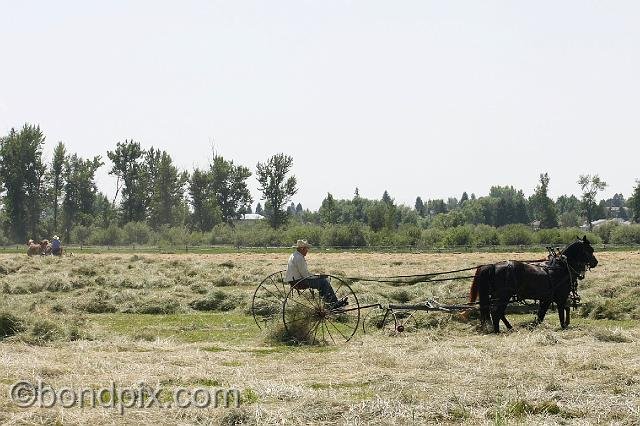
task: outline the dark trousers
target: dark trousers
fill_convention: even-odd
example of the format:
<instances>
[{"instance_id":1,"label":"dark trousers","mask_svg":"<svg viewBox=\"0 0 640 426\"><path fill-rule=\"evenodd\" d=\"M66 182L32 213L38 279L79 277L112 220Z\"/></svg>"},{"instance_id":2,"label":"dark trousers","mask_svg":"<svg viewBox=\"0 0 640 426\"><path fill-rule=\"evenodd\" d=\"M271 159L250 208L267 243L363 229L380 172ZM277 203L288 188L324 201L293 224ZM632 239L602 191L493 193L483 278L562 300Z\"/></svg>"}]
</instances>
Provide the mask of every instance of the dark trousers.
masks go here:
<instances>
[{"instance_id":1,"label":"dark trousers","mask_svg":"<svg viewBox=\"0 0 640 426\"><path fill-rule=\"evenodd\" d=\"M331 304L338 302L336 295L327 278L318 277L316 278L307 278L302 282L310 288L315 289L319 291L320 295L326 303Z\"/></svg>"}]
</instances>

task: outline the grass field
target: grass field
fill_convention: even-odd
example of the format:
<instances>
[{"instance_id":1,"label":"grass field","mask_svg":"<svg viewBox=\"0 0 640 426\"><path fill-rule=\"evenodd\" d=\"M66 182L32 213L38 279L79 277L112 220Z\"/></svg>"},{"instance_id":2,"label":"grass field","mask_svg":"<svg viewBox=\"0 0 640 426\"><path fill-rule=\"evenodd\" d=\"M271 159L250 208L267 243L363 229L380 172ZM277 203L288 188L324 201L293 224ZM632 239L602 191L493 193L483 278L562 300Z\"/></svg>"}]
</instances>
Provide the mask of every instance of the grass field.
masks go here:
<instances>
[{"instance_id":1,"label":"grass field","mask_svg":"<svg viewBox=\"0 0 640 426\"><path fill-rule=\"evenodd\" d=\"M12 424L119 424L141 423L262 424L371 423L386 424L459 423L517 424L598 423L638 424L640 416L640 252L595 253L601 263L579 285L583 305L574 312L569 330L560 330L556 313L550 311L543 326L531 328L532 314L511 315L515 330L497 335L479 333L474 319L468 323L446 313L421 315L417 332L397 334L387 331L359 333L347 344L322 346L293 345L276 342L274 329L260 331L249 313L252 292L263 277L286 266L286 253L165 254L91 254L57 258L31 258L16 254L0 255L0 308L3 331L11 335L0 341L0 422ZM123 414L113 407L19 408L9 397L10 386L21 379L35 383L39 378L59 390L64 387L100 389L114 382L120 386L133 386L140 382L170 392L179 387L237 388L241 393L240 408L126 408ZM508 259L531 259L531 253L395 254L310 252L308 258L312 271L347 276L380 276L405 275L456 269ZM361 302L417 302L433 297L443 301L463 301L470 284L469 280L404 286L359 282L353 285Z\"/></svg>"}]
</instances>

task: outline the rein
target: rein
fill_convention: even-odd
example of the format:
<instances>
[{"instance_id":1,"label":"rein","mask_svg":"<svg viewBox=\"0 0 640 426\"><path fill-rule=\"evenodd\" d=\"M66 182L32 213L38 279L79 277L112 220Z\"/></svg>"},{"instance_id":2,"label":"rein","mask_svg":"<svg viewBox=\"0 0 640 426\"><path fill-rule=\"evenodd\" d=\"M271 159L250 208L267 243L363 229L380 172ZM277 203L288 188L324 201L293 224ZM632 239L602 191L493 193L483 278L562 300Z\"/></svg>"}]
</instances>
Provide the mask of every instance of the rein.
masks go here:
<instances>
[{"instance_id":1,"label":"rein","mask_svg":"<svg viewBox=\"0 0 640 426\"><path fill-rule=\"evenodd\" d=\"M578 280L584 279L588 265L583 265L585 268L585 270L581 272L576 270L569 262L565 255L559 257L561 261L567 268L567 271L569 275L570 285L570 295L569 297L574 310L577 309L577 306L580 301L580 297L577 291L578 284Z\"/></svg>"}]
</instances>

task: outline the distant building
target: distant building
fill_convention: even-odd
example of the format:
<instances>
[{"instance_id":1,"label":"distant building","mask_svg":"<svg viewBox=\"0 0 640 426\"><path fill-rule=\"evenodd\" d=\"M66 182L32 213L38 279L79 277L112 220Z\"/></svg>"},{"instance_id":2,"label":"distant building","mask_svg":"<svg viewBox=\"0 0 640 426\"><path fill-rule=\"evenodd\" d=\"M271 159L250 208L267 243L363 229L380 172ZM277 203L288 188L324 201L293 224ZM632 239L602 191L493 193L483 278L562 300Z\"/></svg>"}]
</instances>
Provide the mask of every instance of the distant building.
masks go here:
<instances>
[{"instance_id":1,"label":"distant building","mask_svg":"<svg viewBox=\"0 0 640 426\"><path fill-rule=\"evenodd\" d=\"M620 218L615 218L611 219L602 219L596 220L592 222L593 229L595 229L607 223L611 222L615 222L619 224L620 225L630 225L631 223L630 221L626 221ZM588 230L589 229L589 225L585 222L580 228L584 230Z\"/></svg>"},{"instance_id":2,"label":"distant building","mask_svg":"<svg viewBox=\"0 0 640 426\"><path fill-rule=\"evenodd\" d=\"M239 220L261 220L265 219L265 217L259 214L253 213L249 213L242 215Z\"/></svg>"}]
</instances>

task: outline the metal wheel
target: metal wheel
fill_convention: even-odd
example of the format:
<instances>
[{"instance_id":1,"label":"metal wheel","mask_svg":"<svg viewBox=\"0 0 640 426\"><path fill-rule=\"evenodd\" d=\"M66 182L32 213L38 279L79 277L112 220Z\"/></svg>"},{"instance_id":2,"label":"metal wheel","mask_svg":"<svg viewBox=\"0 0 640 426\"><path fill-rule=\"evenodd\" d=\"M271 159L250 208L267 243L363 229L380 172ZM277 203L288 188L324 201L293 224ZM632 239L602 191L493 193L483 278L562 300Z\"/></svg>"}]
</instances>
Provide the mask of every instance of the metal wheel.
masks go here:
<instances>
[{"instance_id":1,"label":"metal wheel","mask_svg":"<svg viewBox=\"0 0 640 426\"><path fill-rule=\"evenodd\" d=\"M412 312L402 311L394 312L394 320L395 326L394 331L397 333L409 333L417 331L417 322L415 317Z\"/></svg>"},{"instance_id":2,"label":"metal wheel","mask_svg":"<svg viewBox=\"0 0 640 426\"><path fill-rule=\"evenodd\" d=\"M258 286L255 291L253 296L251 309L254 320L260 329L264 328L267 324L276 319L280 318L283 304L289 290L289 286L284 283L284 278L287 271L279 271L266 277Z\"/></svg>"},{"instance_id":3,"label":"metal wheel","mask_svg":"<svg viewBox=\"0 0 640 426\"><path fill-rule=\"evenodd\" d=\"M395 321L393 312L389 309L370 309L363 319L362 323L363 331L364 333L386 330L391 331L395 329Z\"/></svg>"},{"instance_id":4,"label":"metal wheel","mask_svg":"<svg viewBox=\"0 0 640 426\"><path fill-rule=\"evenodd\" d=\"M415 332L417 329L417 322L415 316L411 313L407 311L394 311L390 309L386 309L384 310L380 310L370 311L365 317L363 321L363 329L365 332L376 331L383 331L390 334L397 333Z\"/></svg>"},{"instance_id":5,"label":"metal wheel","mask_svg":"<svg viewBox=\"0 0 640 426\"><path fill-rule=\"evenodd\" d=\"M283 322L287 333L292 340L302 343L317 344L335 344L349 341L357 331L360 319L360 309L357 297L351 288L343 279L333 276L327 276L339 301L347 297L348 305L335 309L327 305L316 289L298 289L292 286L283 304Z\"/></svg>"}]
</instances>

